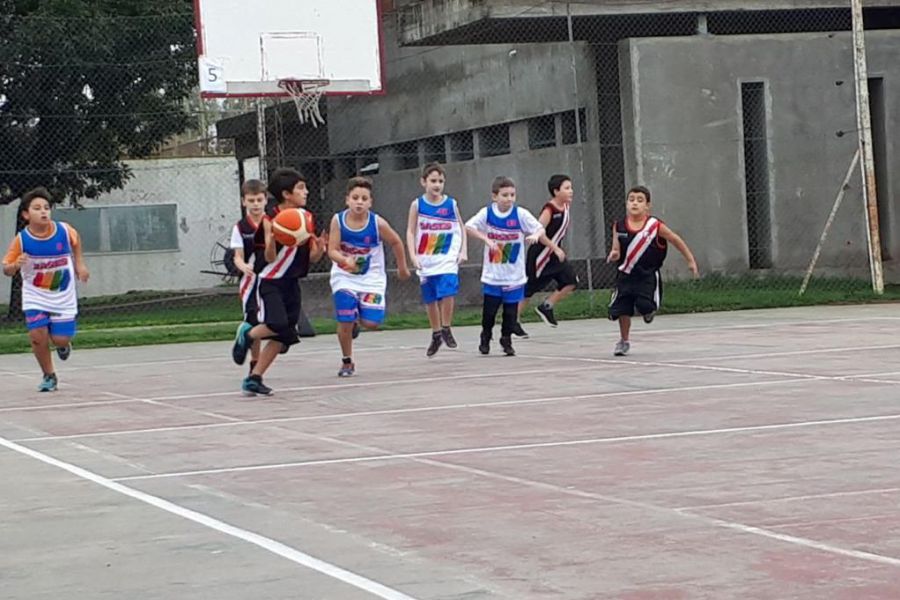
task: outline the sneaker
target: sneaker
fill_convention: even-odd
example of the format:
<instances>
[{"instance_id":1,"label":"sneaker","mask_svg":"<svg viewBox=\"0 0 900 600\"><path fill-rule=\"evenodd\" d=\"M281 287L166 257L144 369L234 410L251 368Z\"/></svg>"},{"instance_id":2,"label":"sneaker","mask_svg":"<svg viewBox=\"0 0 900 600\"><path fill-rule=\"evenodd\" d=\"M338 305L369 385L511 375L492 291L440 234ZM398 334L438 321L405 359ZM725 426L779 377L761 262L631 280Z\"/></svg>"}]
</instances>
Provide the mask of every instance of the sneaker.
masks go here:
<instances>
[{"instance_id":1,"label":"sneaker","mask_svg":"<svg viewBox=\"0 0 900 600\"><path fill-rule=\"evenodd\" d=\"M244 379L242 383L242 391L245 396L256 396L258 395L269 396L273 394L273 390L264 384L260 378L258 379L251 376Z\"/></svg>"},{"instance_id":2,"label":"sneaker","mask_svg":"<svg viewBox=\"0 0 900 600\"><path fill-rule=\"evenodd\" d=\"M643 321L648 324L652 323L655 317L655 311L650 313L643 315Z\"/></svg>"},{"instance_id":3,"label":"sneaker","mask_svg":"<svg viewBox=\"0 0 900 600\"><path fill-rule=\"evenodd\" d=\"M438 351L442 343L442 335L439 333L433 333L431 340L426 352L426 356L430 358L435 355Z\"/></svg>"},{"instance_id":4,"label":"sneaker","mask_svg":"<svg viewBox=\"0 0 900 600\"><path fill-rule=\"evenodd\" d=\"M61 361L67 360L70 356L72 351L72 347L71 343L69 343L62 347L57 347L56 350L58 356Z\"/></svg>"},{"instance_id":5,"label":"sneaker","mask_svg":"<svg viewBox=\"0 0 900 600\"><path fill-rule=\"evenodd\" d=\"M38 392L50 392L57 391L58 386L58 382L57 378L55 374L51 374L49 375L44 375L41 383L38 387Z\"/></svg>"},{"instance_id":6,"label":"sneaker","mask_svg":"<svg viewBox=\"0 0 900 600\"><path fill-rule=\"evenodd\" d=\"M518 337L525 339L529 338L529 334L522 328L521 323L517 322L512 332L512 333Z\"/></svg>"},{"instance_id":7,"label":"sneaker","mask_svg":"<svg viewBox=\"0 0 900 600\"><path fill-rule=\"evenodd\" d=\"M486 332L482 332L481 334L479 347L478 348L479 352L483 355L489 354L490 348L491 334Z\"/></svg>"},{"instance_id":8,"label":"sneaker","mask_svg":"<svg viewBox=\"0 0 900 600\"><path fill-rule=\"evenodd\" d=\"M557 327L558 323L554 315L553 308L545 304L542 304L534 308L538 315L544 322L552 327Z\"/></svg>"},{"instance_id":9,"label":"sneaker","mask_svg":"<svg viewBox=\"0 0 900 600\"><path fill-rule=\"evenodd\" d=\"M352 335L352 339L356 339L359 337L361 329L360 325L358 321L357 321L353 323Z\"/></svg>"},{"instance_id":10,"label":"sneaker","mask_svg":"<svg viewBox=\"0 0 900 600\"><path fill-rule=\"evenodd\" d=\"M614 351L614 356L623 356L627 355L630 349L630 341L621 340L616 343Z\"/></svg>"},{"instance_id":11,"label":"sneaker","mask_svg":"<svg viewBox=\"0 0 900 600\"><path fill-rule=\"evenodd\" d=\"M250 347L250 341L247 335L252 328L250 324L243 321L237 328L234 344L232 350L232 357L235 363L239 365L243 365Z\"/></svg>"},{"instance_id":12,"label":"sneaker","mask_svg":"<svg viewBox=\"0 0 900 600\"><path fill-rule=\"evenodd\" d=\"M500 344L506 356L515 356L515 351L512 345L511 341L511 337L500 337Z\"/></svg>"},{"instance_id":13,"label":"sneaker","mask_svg":"<svg viewBox=\"0 0 900 600\"><path fill-rule=\"evenodd\" d=\"M441 331L441 335L444 343L448 348L454 349L458 347L458 345L451 331L450 327L443 327Z\"/></svg>"},{"instance_id":14,"label":"sneaker","mask_svg":"<svg viewBox=\"0 0 900 600\"><path fill-rule=\"evenodd\" d=\"M355 365L351 362L349 363L343 362L337 376L343 378L348 377L352 377L355 373Z\"/></svg>"}]
</instances>

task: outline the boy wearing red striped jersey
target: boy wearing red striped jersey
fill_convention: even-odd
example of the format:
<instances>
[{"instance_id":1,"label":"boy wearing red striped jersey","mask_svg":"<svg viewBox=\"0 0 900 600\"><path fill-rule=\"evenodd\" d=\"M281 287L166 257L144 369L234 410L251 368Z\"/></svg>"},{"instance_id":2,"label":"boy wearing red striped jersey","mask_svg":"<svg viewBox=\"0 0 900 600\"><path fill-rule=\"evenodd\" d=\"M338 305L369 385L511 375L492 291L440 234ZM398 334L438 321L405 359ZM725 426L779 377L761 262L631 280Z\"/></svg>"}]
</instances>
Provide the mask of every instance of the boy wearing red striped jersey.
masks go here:
<instances>
[{"instance_id":1,"label":"boy wearing red striped jersey","mask_svg":"<svg viewBox=\"0 0 900 600\"><path fill-rule=\"evenodd\" d=\"M685 242L660 220L650 215L651 203L651 194L647 187L637 186L629 190L626 201L626 217L612 225L612 247L606 262L617 262L617 281L609 307L609 319L619 321L620 339L614 350L614 356L624 356L629 352L631 319L635 314L641 314L646 323L651 323L662 300L662 283L660 272L670 243L683 255L694 277L699 276L696 260Z\"/></svg>"}]
</instances>

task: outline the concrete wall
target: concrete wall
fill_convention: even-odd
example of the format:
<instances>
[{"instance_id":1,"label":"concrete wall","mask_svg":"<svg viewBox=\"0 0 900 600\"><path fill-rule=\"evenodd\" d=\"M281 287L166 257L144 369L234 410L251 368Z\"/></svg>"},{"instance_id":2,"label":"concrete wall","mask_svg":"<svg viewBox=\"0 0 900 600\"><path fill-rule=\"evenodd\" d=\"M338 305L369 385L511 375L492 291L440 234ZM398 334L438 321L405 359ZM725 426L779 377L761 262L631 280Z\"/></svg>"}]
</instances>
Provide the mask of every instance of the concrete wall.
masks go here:
<instances>
[{"instance_id":1,"label":"concrete wall","mask_svg":"<svg viewBox=\"0 0 900 600\"><path fill-rule=\"evenodd\" d=\"M627 176L629 181L645 183L654 193L654 211L684 236L697 255L703 271L743 272L748 266L741 105L741 82L765 81L767 97L773 266L778 270L801 271L809 261L857 145L851 38L844 34L793 34L783 35L623 40L620 49ZM855 175L819 262L827 270L858 273L866 271L866 239L859 178ZM887 173L896 173L900 164L899 142L893 133L900 125L900 66L895 59L900 51L900 33L873 30L867 34L870 76L884 77L887 124ZM881 193L881 201L887 203L892 239L898 240L896 181ZM668 263L679 269L684 262L676 258Z\"/></svg>"},{"instance_id":2,"label":"concrete wall","mask_svg":"<svg viewBox=\"0 0 900 600\"><path fill-rule=\"evenodd\" d=\"M134 174L124 188L84 203L88 206L119 205L178 204L178 251L118 253L90 253L84 256L92 275L88 284L80 284L80 297L118 294L133 290L166 290L214 287L222 282L218 277L200 273L210 268L210 253L217 240L230 233L230 228L239 217L239 190L237 182L237 166L234 157L210 157L204 158L149 160L129 162ZM9 239L15 229L16 204L0 207L0 231L5 233L4 240ZM4 277L0 279L0 304L8 303L10 278Z\"/></svg>"}]
</instances>

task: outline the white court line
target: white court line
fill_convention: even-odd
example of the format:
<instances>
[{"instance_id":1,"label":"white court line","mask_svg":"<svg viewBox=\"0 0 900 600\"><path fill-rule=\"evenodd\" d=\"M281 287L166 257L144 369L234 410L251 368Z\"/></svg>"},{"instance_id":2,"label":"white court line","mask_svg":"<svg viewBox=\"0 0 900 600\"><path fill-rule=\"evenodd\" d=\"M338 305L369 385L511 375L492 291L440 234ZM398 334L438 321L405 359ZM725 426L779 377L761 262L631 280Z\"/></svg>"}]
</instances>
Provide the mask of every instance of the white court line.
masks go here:
<instances>
[{"instance_id":1,"label":"white court line","mask_svg":"<svg viewBox=\"0 0 900 600\"><path fill-rule=\"evenodd\" d=\"M648 503L584 491L576 489L495 472L442 461L428 461L428 462L456 470L480 476L509 482L585 499L597 500L613 504L638 508L668 515L677 515L707 524L738 531L744 533L764 537L829 553L866 561L900 567L900 559L874 553L848 549L806 538L778 533L763 528L686 512L680 512L670 508Z\"/></svg>"},{"instance_id":2,"label":"white court line","mask_svg":"<svg viewBox=\"0 0 900 600\"><path fill-rule=\"evenodd\" d=\"M900 414L793 422L713 429L669 432L560 441L463 448L340 458L228 467L176 472L172 472L114 478L113 481L121 481L171 478L215 474L257 471L339 464L349 464L414 458L484 453L544 448L552 448L651 440L693 437L761 431L770 431L832 425L863 423L900 420Z\"/></svg>"},{"instance_id":3,"label":"white court line","mask_svg":"<svg viewBox=\"0 0 900 600\"><path fill-rule=\"evenodd\" d=\"M896 344L890 344L892 345L844 347L838 347L781 352L768 352L749 354L738 354L676 359L667 361L669 363L684 363L696 361L713 361L758 358L770 358L831 353L842 352L848 352L867 351L891 349L900 349L900 345Z\"/></svg>"},{"instance_id":4,"label":"white court line","mask_svg":"<svg viewBox=\"0 0 900 600\"><path fill-rule=\"evenodd\" d=\"M113 405L117 404L132 403L136 400L128 399L119 399L117 400L104 400L80 402L40 405L23 405L4 407L0 408L0 413L8 412L29 411L35 411L49 409L55 409L76 408L94 406Z\"/></svg>"},{"instance_id":5,"label":"white court line","mask_svg":"<svg viewBox=\"0 0 900 600\"><path fill-rule=\"evenodd\" d=\"M802 501L817 499L825 499L863 495L885 493L891 493L900 491L900 487L891 487L889 488L877 488L858 490L802 495L790 496L774 498L753 500L708 504L678 507L673 510L682 511L690 511L729 507L747 506L772 503Z\"/></svg>"},{"instance_id":6,"label":"white court line","mask_svg":"<svg viewBox=\"0 0 900 600\"><path fill-rule=\"evenodd\" d=\"M808 382L800 379L768 380L767 381L661 388L563 396L555 396L491 402L467 403L419 407L358 411L313 415L241 420L230 422L213 423L87 433L14 439L15 442L27 442L74 439L206 429L228 427L286 423L292 422L365 417L469 409L502 407L604 398L638 396L694 391L704 391L768 385L784 385Z\"/></svg>"},{"instance_id":7,"label":"white court line","mask_svg":"<svg viewBox=\"0 0 900 600\"><path fill-rule=\"evenodd\" d=\"M549 360L559 360L585 362L599 364L607 364L641 366L651 366L669 368L755 375L763 375L779 377L792 377L811 380L854 382L900 385L900 381L848 376L849 375L834 376L795 372L760 369L753 369L734 367L724 367L709 365L655 361L640 361L626 358L614 359L598 359L594 358L528 354L517 354L522 357Z\"/></svg>"},{"instance_id":8,"label":"white court line","mask_svg":"<svg viewBox=\"0 0 900 600\"><path fill-rule=\"evenodd\" d=\"M157 497L116 482L100 475L20 445L0 437L0 446L68 472L80 478L221 533L244 541L298 564L385 600L416 600L410 596L372 580L317 558L280 542Z\"/></svg>"}]
</instances>

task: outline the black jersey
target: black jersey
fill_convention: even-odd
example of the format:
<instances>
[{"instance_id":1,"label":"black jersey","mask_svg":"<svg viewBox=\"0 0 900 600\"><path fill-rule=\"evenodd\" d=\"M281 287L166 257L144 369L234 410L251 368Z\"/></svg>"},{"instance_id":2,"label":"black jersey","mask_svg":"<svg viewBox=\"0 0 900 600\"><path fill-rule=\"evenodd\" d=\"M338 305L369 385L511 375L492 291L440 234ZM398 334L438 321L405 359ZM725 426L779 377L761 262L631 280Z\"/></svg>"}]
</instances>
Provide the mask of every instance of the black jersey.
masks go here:
<instances>
[{"instance_id":1,"label":"black jersey","mask_svg":"<svg viewBox=\"0 0 900 600\"><path fill-rule=\"evenodd\" d=\"M526 265L529 278L537 278L552 275L561 269L561 263L550 247L538 243L531 246L528 251ZM561 210L556 207L550 202L544 205L541 212L548 209L551 215L550 220L545 229L547 237L560 247L568 232L570 221L570 215L568 206Z\"/></svg>"},{"instance_id":2,"label":"black jersey","mask_svg":"<svg viewBox=\"0 0 900 600\"><path fill-rule=\"evenodd\" d=\"M270 264L266 264L265 257L265 235L263 226L258 228L257 239L262 238L262 249L257 248L256 264L262 265L257 271L263 279L286 279L291 278L296 279L304 277L308 274L310 262L310 243L305 243L301 246L286 247L276 242L276 259ZM272 220L280 211L279 206L274 206L267 211L266 218ZM314 218L311 212L309 218Z\"/></svg>"},{"instance_id":3,"label":"black jersey","mask_svg":"<svg viewBox=\"0 0 900 600\"><path fill-rule=\"evenodd\" d=\"M641 230L631 230L628 226L627 219L623 219L615 223L615 230L620 248L620 255L618 263L618 269L621 275L646 276L654 273L661 268L667 255L668 247L667 241L659 235L659 229L663 223L655 218L649 217Z\"/></svg>"}]
</instances>

